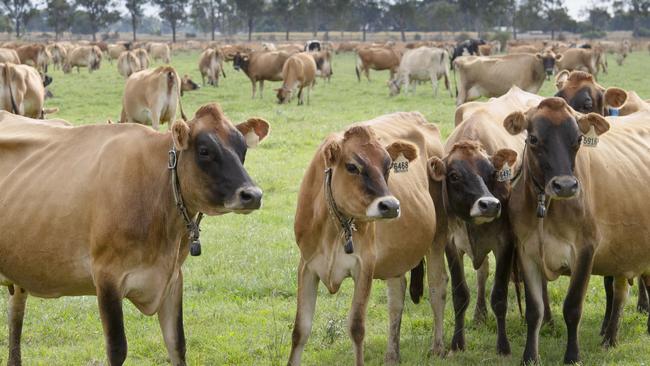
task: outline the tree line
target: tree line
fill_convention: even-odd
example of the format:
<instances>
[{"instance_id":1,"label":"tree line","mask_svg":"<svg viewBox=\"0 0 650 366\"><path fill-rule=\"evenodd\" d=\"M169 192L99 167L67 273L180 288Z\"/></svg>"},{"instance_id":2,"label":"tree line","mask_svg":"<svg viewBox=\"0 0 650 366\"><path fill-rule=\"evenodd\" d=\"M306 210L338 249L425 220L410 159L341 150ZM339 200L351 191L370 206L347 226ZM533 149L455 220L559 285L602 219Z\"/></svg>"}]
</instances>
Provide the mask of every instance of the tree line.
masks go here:
<instances>
[{"instance_id":1,"label":"tree line","mask_svg":"<svg viewBox=\"0 0 650 366\"><path fill-rule=\"evenodd\" d=\"M557 33L565 31L597 35L609 30L633 30L635 36L650 36L650 0L606 0L594 1L584 9L584 20L578 22L568 14L565 0L310 0L46 0L40 2L33 0L0 0L0 31L13 32L18 38L26 31L46 31L55 33L57 39L65 32L92 35L94 41L100 31L128 29L136 41L138 32L159 33L169 30L175 43L179 29L188 29L208 35L214 40L217 34L230 35L245 31L251 41L253 32L283 32L287 41L291 32L311 32L313 36L328 39L331 31L360 31L365 42L367 32L388 31L400 32L402 40L406 40L406 31L477 31L479 35L496 30L506 30L513 33L515 39L518 32L529 31L549 32L554 39ZM155 13L145 17L145 10L151 13L152 8Z\"/></svg>"}]
</instances>

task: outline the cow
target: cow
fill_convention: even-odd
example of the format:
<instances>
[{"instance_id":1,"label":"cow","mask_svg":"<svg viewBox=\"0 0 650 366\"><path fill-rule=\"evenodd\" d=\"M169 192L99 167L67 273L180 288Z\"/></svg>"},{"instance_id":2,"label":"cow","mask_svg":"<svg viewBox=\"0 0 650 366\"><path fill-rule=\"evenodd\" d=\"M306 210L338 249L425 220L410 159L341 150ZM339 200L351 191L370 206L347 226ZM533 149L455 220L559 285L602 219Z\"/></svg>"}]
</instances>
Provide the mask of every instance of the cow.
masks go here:
<instances>
[{"instance_id":1,"label":"cow","mask_svg":"<svg viewBox=\"0 0 650 366\"><path fill-rule=\"evenodd\" d=\"M453 68L453 61L457 58L461 56L472 55L479 55L479 46L487 44L484 40L480 39L469 39L458 43L453 49L452 56L450 60Z\"/></svg>"},{"instance_id":2,"label":"cow","mask_svg":"<svg viewBox=\"0 0 650 366\"><path fill-rule=\"evenodd\" d=\"M557 56L550 50L543 53L531 54L511 54L500 56L463 56L454 61L455 67L459 75L456 104L459 105L469 100L477 99L481 96L496 97L503 95L514 85L531 93L537 93L541 87L545 78L550 78L554 71Z\"/></svg>"},{"instance_id":3,"label":"cow","mask_svg":"<svg viewBox=\"0 0 650 366\"><path fill-rule=\"evenodd\" d=\"M310 55L313 57L317 67L317 75L329 82L333 73L332 66L332 56L330 50L325 50L318 52L310 52Z\"/></svg>"},{"instance_id":4,"label":"cow","mask_svg":"<svg viewBox=\"0 0 650 366\"><path fill-rule=\"evenodd\" d=\"M44 109L45 90L45 86L51 82L51 78L48 76L45 83L37 70L31 66L27 65L8 63L0 63L0 88L2 96L0 99L0 109L19 115L26 116L32 118L44 118L46 113L55 113L59 109Z\"/></svg>"},{"instance_id":5,"label":"cow","mask_svg":"<svg viewBox=\"0 0 650 366\"><path fill-rule=\"evenodd\" d=\"M30 65L34 67L41 72L47 72L48 65L50 61L50 56L45 45L41 44L29 44L18 47L15 51L18 55L20 59L20 63Z\"/></svg>"},{"instance_id":6,"label":"cow","mask_svg":"<svg viewBox=\"0 0 650 366\"><path fill-rule=\"evenodd\" d=\"M277 90L277 94L278 102L281 104L290 102L292 96L295 92L295 89L298 88L298 105L302 105L304 102L303 88L307 88L307 104L309 104L310 98L310 91L313 87L315 83L315 79L317 68L314 58L308 53L297 53L287 59L283 66L282 73L283 86Z\"/></svg>"},{"instance_id":7,"label":"cow","mask_svg":"<svg viewBox=\"0 0 650 366\"><path fill-rule=\"evenodd\" d=\"M87 67L90 73L100 68L102 57L102 51L96 46L78 46L69 52L62 69L64 73L70 73L73 67L77 68L78 74L80 71L80 67Z\"/></svg>"},{"instance_id":8,"label":"cow","mask_svg":"<svg viewBox=\"0 0 650 366\"><path fill-rule=\"evenodd\" d=\"M197 90L201 87L198 84L193 81L189 75L185 74L181 79L181 86L180 93L182 97L186 91L192 91Z\"/></svg>"},{"instance_id":9,"label":"cow","mask_svg":"<svg viewBox=\"0 0 650 366\"><path fill-rule=\"evenodd\" d=\"M260 100L263 96L264 81L281 81L283 66L286 60L290 57L289 53L281 51L266 52L260 51L242 54L237 52L233 60L233 66L236 71L242 70L248 77L252 84L252 98L255 98L257 84L259 81L260 93Z\"/></svg>"},{"instance_id":10,"label":"cow","mask_svg":"<svg viewBox=\"0 0 650 366\"><path fill-rule=\"evenodd\" d=\"M164 63L169 64L171 61L171 56L170 49L168 45L163 43L152 42L147 44L147 50L149 54L153 60L160 60Z\"/></svg>"},{"instance_id":11,"label":"cow","mask_svg":"<svg viewBox=\"0 0 650 366\"><path fill-rule=\"evenodd\" d=\"M311 52L315 51L320 52L321 50L321 42L317 40L310 40L305 43L303 51L307 52Z\"/></svg>"},{"instance_id":12,"label":"cow","mask_svg":"<svg viewBox=\"0 0 650 366\"><path fill-rule=\"evenodd\" d=\"M438 80L444 76L445 86L451 96L453 96L450 88L449 79L449 55L446 50L438 48L425 47L421 47L412 50L408 50L402 57L400 62L399 69L394 79L388 82L389 90L391 96L399 94L402 86L410 86L414 95L416 81L431 81L433 90L434 97L437 96L438 88Z\"/></svg>"},{"instance_id":13,"label":"cow","mask_svg":"<svg viewBox=\"0 0 650 366\"><path fill-rule=\"evenodd\" d=\"M535 54L539 52L540 52L540 48L538 46L534 45L521 45L517 46L512 46L508 47L507 53L509 54L526 53Z\"/></svg>"},{"instance_id":14,"label":"cow","mask_svg":"<svg viewBox=\"0 0 650 366\"><path fill-rule=\"evenodd\" d=\"M371 47L369 48L362 48L357 50L357 57L355 69L358 81L361 82L361 73L364 73L370 83L369 72L370 68L378 71L389 70L390 74L389 80L393 79L395 74L398 70L401 58L401 54L397 51L391 48L381 47Z\"/></svg>"},{"instance_id":15,"label":"cow","mask_svg":"<svg viewBox=\"0 0 650 366\"><path fill-rule=\"evenodd\" d=\"M491 300L492 307L497 319L497 353L509 355L510 349L505 330L505 320L507 301L507 288L514 248L514 239L510 233L510 225L507 214L502 208L506 206L510 178L519 170L520 162L512 159L507 165L494 166L494 158L499 157L497 163L504 162L505 158L514 159L523 152L524 135L510 136L500 124L511 111L524 110L539 103L543 98L535 94L528 93L514 86L503 96L484 102L469 102L458 107L456 115L456 127L445 143L446 158L440 159L434 156L430 161L430 172L432 180L445 185L443 202L434 204L444 210L437 211L439 220L438 230L446 232L450 240L446 251L451 273L456 322L451 350L465 349L464 326L465 312L469 303L469 291L466 284L462 259L464 254L468 254L477 273L477 299L474 314L474 322L483 322L487 314L485 303L485 284L489 273L487 255L491 250L497 259L497 266ZM550 307L545 293L545 321L551 322ZM503 147L513 152L499 153ZM492 164L496 171L488 169ZM509 171L512 175L504 174Z\"/></svg>"},{"instance_id":16,"label":"cow","mask_svg":"<svg viewBox=\"0 0 650 366\"><path fill-rule=\"evenodd\" d=\"M622 107L625 103L628 95L626 91L622 89L613 87L607 89L603 87L596 82L591 74L581 71L571 71L563 70L556 75L556 86L558 90L555 96L562 98L566 101L571 108L580 113L588 113L592 112L600 114L602 116L608 116L613 112L612 109L616 109ZM635 111L626 111L628 114Z\"/></svg>"},{"instance_id":17,"label":"cow","mask_svg":"<svg viewBox=\"0 0 650 366\"><path fill-rule=\"evenodd\" d=\"M150 124L157 131L160 124L167 122L172 123L176 117L176 110L180 103L181 79L175 69L170 66L161 66L155 69L148 69L134 73L127 79L123 96L122 111L120 119L120 123L131 122L145 124ZM180 110L181 116L185 119L181 105Z\"/></svg>"},{"instance_id":18,"label":"cow","mask_svg":"<svg viewBox=\"0 0 650 366\"><path fill-rule=\"evenodd\" d=\"M242 166L247 150L266 137L270 128L266 121L255 117L234 126L215 103L200 107L190 122L176 121L171 131L163 134L136 124L107 124L70 127L57 120L40 121L0 111L0 196L6 216L0 224L3 235L1 239L0 284L9 288L9 365L21 365L20 339L27 297L96 296L105 339L106 353L109 365L123 365L127 354L122 301L127 298L143 315L157 315L170 361L174 365L186 365L182 307L183 277L182 266L189 253L198 254L198 221L203 214L249 213L260 208L262 193Z\"/></svg>"},{"instance_id":19,"label":"cow","mask_svg":"<svg viewBox=\"0 0 650 366\"><path fill-rule=\"evenodd\" d=\"M598 68L598 63L600 55L600 52L592 49L570 48L560 54L557 60L557 66L558 70L566 70L571 71L576 70L585 71L593 75L597 80Z\"/></svg>"},{"instance_id":20,"label":"cow","mask_svg":"<svg viewBox=\"0 0 650 366\"><path fill-rule=\"evenodd\" d=\"M289 365L298 366L311 330L319 280L324 284L330 293L336 293L345 277L353 277L355 286L348 324L354 351L356 365L364 365L363 344L365 329L365 316L373 278L386 280L388 289L389 327L388 345L385 359L387 363L399 363L399 333L406 286L404 274L416 265L426 255L428 262L429 295L435 319L432 350L435 354L444 355L443 330L443 317L447 278L443 256L445 242L436 236L436 212L428 191L427 160L430 156L441 156L442 150L438 128L427 122L421 114L404 112L382 116L370 121L354 124L341 133L332 134L324 140L306 171L300 188L294 225L295 237L301 254L298 269L298 284L297 307Z\"/></svg>"},{"instance_id":21,"label":"cow","mask_svg":"<svg viewBox=\"0 0 650 366\"><path fill-rule=\"evenodd\" d=\"M645 100L640 97L635 91L627 91L627 98L625 104L619 108L618 112L620 116L628 115L642 110L646 111L650 111L650 100Z\"/></svg>"},{"instance_id":22,"label":"cow","mask_svg":"<svg viewBox=\"0 0 650 366\"><path fill-rule=\"evenodd\" d=\"M48 46L48 51L51 56L51 61L52 65L55 70L61 68L63 65L67 56L67 51L65 47L58 43L55 43Z\"/></svg>"},{"instance_id":23,"label":"cow","mask_svg":"<svg viewBox=\"0 0 650 366\"><path fill-rule=\"evenodd\" d=\"M622 309L628 290L628 280L640 275L650 275L650 244L646 230L650 215L642 198L650 195L650 171L646 168L650 163L650 157L646 153L650 148L650 113L644 112L616 118L616 122L594 113L578 114L561 98L555 97L544 100L526 112L512 112L503 122L507 131L514 135L527 131L527 137L519 182L512 187L508 208L514 234L518 241L518 254L526 287L526 318L528 330L523 363L539 362L538 342L541 319L541 287L544 279L554 280L561 275L571 276L563 308L568 337L564 363L579 363L578 330L589 279L592 274L613 277L612 305L608 307L603 325L604 331L603 346L614 346L617 342L617 333ZM647 327L650 333L650 316Z\"/></svg>"},{"instance_id":24,"label":"cow","mask_svg":"<svg viewBox=\"0 0 650 366\"><path fill-rule=\"evenodd\" d=\"M122 54L124 52L128 50L126 46L123 44L111 44L107 46L109 47L107 52L109 61L112 63L113 60L117 60Z\"/></svg>"},{"instance_id":25,"label":"cow","mask_svg":"<svg viewBox=\"0 0 650 366\"><path fill-rule=\"evenodd\" d=\"M202 84L205 85L205 78L208 77L208 84L218 87L221 73L225 79L225 71L223 67L224 56L219 49L208 48L201 53L199 60L199 68L202 78Z\"/></svg>"},{"instance_id":26,"label":"cow","mask_svg":"<svg viewBox=\"0 0 650 366\"><path fill-rule=\"evenodd\" d=\"M141 69L148 69L150 64L150 59L147 51L143 48L138 48L133 51L137 57L140 63L141 67Z\"/></svg>"},{"instance_id":27,"label":"cow","mask_svg":"<svg viewBox=\"0 0 650 366\"><path fill-rule=\"evenodd\" d=\"M128 78L132 73L142 70L139 60L136 56L134 52L130 51L125 51L119 56L117 63L117 67L119 74L125 78Z\"/></svg>"},{"instance_id":28,"label":"cow","mask_svg":"<svg viewBox=\"0 0 650 366\"><path fill-rule=\"evenodd\" d=\"M354 52L356 49L360 44L359 42L353 41L349 41L347 42L342 42L338 44L338 47L336 47L335 52L337 54L345 52Z\"/></svg>"},{"instance_id":29,"label":"cow","mask_svg":"<svg viewBox=\"0 0 650 366\"><path fill-rule=\"evenodd\" d=\"M219 48L221 52L224 56L226 62L232 62L238 53L243 54L247 54L253 51L245 45L225 45Z\"/></svg>"},{"instance_id":30,"label":"cow","mask_svg":"<svg viewBox=\"0 0 650 366\"><path fill-rule=\"evenodd\" d=\"M16 64L21 64L20 59L18 55L14 49L8 48L0 48L0 62L10 62Z\"/></svg>"},{"instance_id":31,"label":"cow","mask_svg":"<svg viewBox=\"0 0 650 366\"><path fill-rule=\"evenodd\" d=\"M484 45L479 45L479 50L478 55L483 56L490 56L492 53L492 45L490 44L486 44Z\"/></svg>"}]
</instances>

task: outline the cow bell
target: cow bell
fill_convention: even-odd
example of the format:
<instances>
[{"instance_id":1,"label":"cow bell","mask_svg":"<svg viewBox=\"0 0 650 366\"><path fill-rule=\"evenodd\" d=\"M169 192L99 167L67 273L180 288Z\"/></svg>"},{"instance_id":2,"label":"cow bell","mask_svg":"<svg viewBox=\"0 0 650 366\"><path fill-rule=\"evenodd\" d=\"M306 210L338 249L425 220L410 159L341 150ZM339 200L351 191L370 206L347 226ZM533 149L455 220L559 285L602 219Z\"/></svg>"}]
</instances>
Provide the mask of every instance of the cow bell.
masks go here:
<instances>
[{"instance_id":1,"label":"cow bell","mask_svg":"<svg viewBox=\"0 0 650 366\"><path fill-rule=\"evenodd\" d=\"M541 193L538 197L537 212L537 217L540 218L544 218L546 214L545 198L545 194Z\"/></svg>"},{"instance_id":2,"label":"cow bell","mask_svg":"<svg viewBox=\"0 0 650 366\"><path fill-rule=\"evenodd\" d=\"M190 246L190 255L193 256L200 256L201 254L201 244L199 240L198 239L194 239L196 240L193 240Z\"/></svg>"},{"instance_id":3,"label":"cow bell","mask_svg":"<svg viewBox=\"0 0 650 366\"><path fill-rule=\"evenodd\" d=\"M344 246L344 250L346 254L351 254L355 251L354 250L352 238L351 235L346 241L345 245Z\"/></svg>"}]
</instances>

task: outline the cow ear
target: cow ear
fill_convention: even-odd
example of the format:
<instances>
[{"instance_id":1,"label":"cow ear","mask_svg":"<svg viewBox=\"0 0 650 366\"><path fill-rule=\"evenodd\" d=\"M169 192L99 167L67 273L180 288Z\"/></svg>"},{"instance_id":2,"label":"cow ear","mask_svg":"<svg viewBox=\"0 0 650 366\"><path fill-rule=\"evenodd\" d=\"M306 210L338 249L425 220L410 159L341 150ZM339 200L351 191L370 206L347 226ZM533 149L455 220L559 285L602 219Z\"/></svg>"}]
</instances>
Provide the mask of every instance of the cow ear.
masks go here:
<instances>
[{"instance_id":1,"label":"cow ear","mask_svg":"<svg viewBox=\"0 0 650 366\"><path fill-rule=\"evenodd\" d=\"M336 139L331 139L326 142L323 148L325 165L329 167L333 166L336 163L340 156L342 148L338 140Z\"/></svg>"},{"instance_id":2,"label":"cow ear","mask_svg":"<svg viewBox=\"0 0 650 366\"><path fill-rule=\"evenodd\" d=\"M566 84L567 81L570 74L571 73L567 70L562 70L557 74L555 79L555 83L557 90L559 90L563 89Z\"/></svg>"},{"instance_id":3,"label":"cow ear","mask_svg":"<svg viewBox=\"0 0 650 366\"><path fill-rule=\"evenodd\" d=\"M538 60L543 60L543 55L540 53L536 53L535 56Z\"/></svg>"},{"instance_id":4,"label":"cow ear","mask_svg":"<svg viewBox=\"0 0 650 366\"><path fill-rule=\"evenodd\" d=\"M444 180L446 175L446 166L444 162L439 158L434 156L428 160L427 164L428 172L429 176L435 181L440 182Z\"/></svg>"},{"instance_id":5,"label":"cow ear","mask_svg":"<svg viewBox=\"0 0 650 366\"><path fill-rule=\"evenodd\" d=\"M627 92L621 88L612 87L607 89L604 93L604 100L606 105L613 108L619 108L623 106L627 100Z\"/></svg>"},{"instance_id":6,"label":"cow ear","mask_svg":"<svg viewBox=\"0 0 650 366\"><path fill-rule=\"evenodd\" d=\"M609 130L610 126L609 122L602 116L596 113L591 113L578 117L577 123L582 133L586 134L590 132L591 127L594 127L595 132L597 135L601 135Z\"/></svg>"},{"instance_id":7,"label":"cow ear","mask_svg":"<svg viewBox=\"0 0 650 366\"><path fill-rule=\"evenodd\" d=\"M560 61L562 60L564 56L562 54L559 54L555 55L555 57L556 61Z\"/></svg>"},{"instance_id":8,"label":"cow ear","mask_svg":"<svg viewBox=\"0 0 650 366\"><path fill-rule=\"evenodd\" d=\"M390 145L386 146L386 150L387 150L392 160L395 161L402 154L409 162L415 160L418 155L418 151L416 146L409 142L399 140L394 142Z\"/></svg>"},{"instance_id":9,"label":"cow ear","mask_svg":"<svg viewBox=\"0 0 650 366\"><path fill-rule=\"evenodd\" d=\"M517 112L513 112L506 117L503 123L506 130L512 135L516 135L528 128L528 122L526 118L525 114L519 111L515 111Z\"/></svg>"},{"instance_id":10,"label":"cow ear","mask_svg":"<svg viewBox=\"0 0 650 366\"><path fill-rule=\"evenodd\" d=\"M270 130L270 124L265 120L260 118L254 117L247 120L248 121L238 124L236 127L242 134L244 137L248 148L253 148L257 146L268 134Z\"/></svg>"},{"instance_id":11,"label":"cow ear","mask_svg":"<svg viewBox=\"0 0 650 366\"><path fill-rule=\"evenodd\" d=\"M490 159L493 165L496 170L501 170L506 163L509 167L514 167L517 157L517 152L511 149L504 148L497 151Z\"/></svg>"},{"instance_id":12,"label":"cow ear","mask_svg":"<svg viewBox=\"0 0 650 366\"><path fill-rule=\"evenodd\" d=\"M178 120L173 123L172 128L172 136L176 149L180 151L186 150L189 146L190 134L190 128L183 120Z\"/></svg>"}]
</instances>

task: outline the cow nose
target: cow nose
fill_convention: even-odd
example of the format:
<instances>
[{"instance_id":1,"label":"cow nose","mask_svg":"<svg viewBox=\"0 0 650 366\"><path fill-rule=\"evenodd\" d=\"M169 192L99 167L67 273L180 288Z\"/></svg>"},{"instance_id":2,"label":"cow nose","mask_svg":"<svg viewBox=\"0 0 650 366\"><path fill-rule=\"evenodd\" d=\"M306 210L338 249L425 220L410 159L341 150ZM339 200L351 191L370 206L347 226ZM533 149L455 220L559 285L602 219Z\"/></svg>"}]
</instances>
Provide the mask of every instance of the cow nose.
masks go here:
<instances>
[{"instance_id":1,"label":"cow nose","mask_svg":"<svg viewBox=\"0 0 650 366\"><path fill-rule=\"evenodd\" d=\"M383 218L394 218L398 216L400 212L400 203L396 199L391 197L392 198L385 199L378 202L378 208L379 212Z\"/></svg>"},{"instance_id":2,"label":"cow nose","mask_svg":"<svg viewBox=\"0 0 650 366\"><path fill-rule=\"evenodd\" d=\"M577 193L579 188L579 184L577 179L572 176L559 176L551 179L550 184L551 191L552 195L556 198L570 198L574 197Z\"/></svg>"},{"instance_id":3,"label":"cow nose","mask_svg":"<svg viewBox=\"0 0 650 366\"><path fill-rule=\"evenodd\" d=\"M249 187L240 188L237 193L238 200L242 209L260 209L261 205L263 193L261 189L257 187L253 187L249 186Z\"/></svg>"},{"instance_id":4,"label":"cow nose","mask_svg":"<svg viewBox=\"0 0 650 366\"><path fill-rule=\"evenodd\" d=\"M477 203L479 210L483 216L496 217L500 212L501 208L501 204L499 200L493 197L485 197L479 199Z\"/></svg>"}]
</instances>

